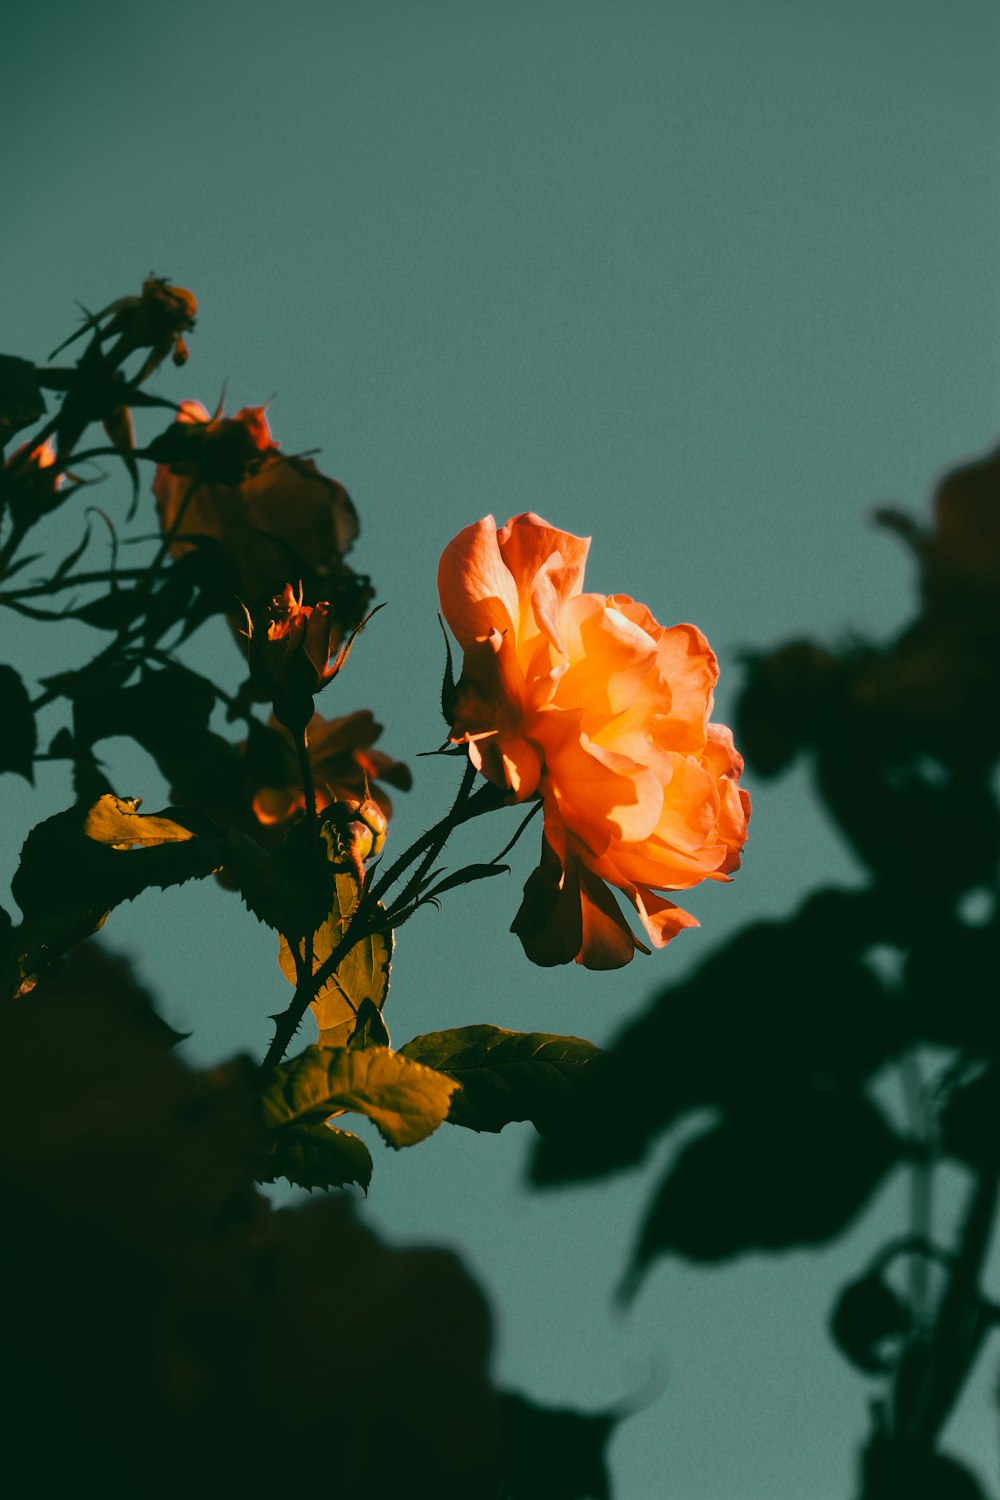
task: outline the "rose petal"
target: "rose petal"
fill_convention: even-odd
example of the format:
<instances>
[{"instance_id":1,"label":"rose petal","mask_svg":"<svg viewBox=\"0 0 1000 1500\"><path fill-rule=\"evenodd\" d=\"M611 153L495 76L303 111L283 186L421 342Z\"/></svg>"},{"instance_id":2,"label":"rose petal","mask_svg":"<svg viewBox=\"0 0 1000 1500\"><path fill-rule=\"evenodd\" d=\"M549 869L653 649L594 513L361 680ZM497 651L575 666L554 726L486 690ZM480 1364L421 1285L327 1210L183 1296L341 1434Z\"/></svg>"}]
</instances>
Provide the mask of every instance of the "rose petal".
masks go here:
<instances>
[{"instance_id":1,"label":"rose petal","mask_svg":"<svg viewBox=\"0 0 1000 1500\"><path fill-rule=\"evenodd\" d=\"M527 644L535 634L542 633L559 651L564 650L559 635L559 615L566 602L581 590L590 541L552 527L539 516L529 512L511 518L497 534L497 546L517 588L519 606L516 620L519 643Z\"/></svg>"},{"instance_id":2,"label":"rose petal","mask_svg":"<svg viewBox=\"0 0 1000 1500\"><path fill-rule=\"evenodd\" d=\"M609 608L600 595L581 595L571 601L563 611L561 622L570 662L559 683L553 699L560 707L585 709L584 727L622 713L629 708L656 659L656 645L649 635L616 609Z\"/></svg>"},{"instance_id":3,"label":"rose petal","mask_svg":"<svg viewBox=\"0 0 1000 1500\"><path fill-rule=\"evenodd\" d=\"M499 551L494 517L489 516L459 533L445 549L439 565L438 582L442 613L460 645L466 649L478 638L487 637L494 629L500 634L513 633L520 613L517 586Z\"/></svg>"},{"instance_id":4,"label":"rose petal","mask_svg":"<svg viewBox=\"0 0 1000 1500\"><path fill-rule=\"evenodd\" d=\"M579 881L582 922L582 941L576 961L588 969L602 971L620 968L631 962L637 949L648 952L636 939L625 917L607 886L584 865L579 866Z\"/></svg>"},{"instance_id":5,"label":"rose petal","mask_svg":"<svg viewBox=\"0 0 1000 1500\"><path fill-rule=\"evenodd\" d=\"M691 914L645 887L639 886L630 889L627 893L634 906L653 945L661 949L682 929L701 925Z\"/></svg>"}]
</instances>

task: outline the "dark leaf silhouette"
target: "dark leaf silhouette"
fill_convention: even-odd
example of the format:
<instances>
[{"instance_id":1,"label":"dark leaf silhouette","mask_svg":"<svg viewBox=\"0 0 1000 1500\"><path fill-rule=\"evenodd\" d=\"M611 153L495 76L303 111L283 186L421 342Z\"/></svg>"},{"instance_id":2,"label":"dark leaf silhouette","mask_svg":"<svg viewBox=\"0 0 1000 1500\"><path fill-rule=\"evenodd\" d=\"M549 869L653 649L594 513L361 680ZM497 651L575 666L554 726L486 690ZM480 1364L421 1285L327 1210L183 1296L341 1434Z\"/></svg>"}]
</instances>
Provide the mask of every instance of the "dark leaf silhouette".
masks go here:
<instances>
[{"instance_id":1,"label":"dark leaf silhouette","mask_svg":"<svg viewBox=\"0 0 1000 1500\"><path fill-rule=\"evenodd\" d=\"M569 1099L585 1073L603 1055L595 1045L579 1038L539 1033L517 1033L484 1024L418 1036L399 1049L401 1054L448 1074L462 1084L461 1091L453 1097L448 1121L478 1131L498 1132L511 1121L530 1120L542 1133L562 1117Z\"/></svg>"},{"instance_id":2,"label":"dark leaf silhouette","mask_svg":"<svg viewBox=\"0 0 1000 1500\"><path fill-rule=\"evenodd\" d=\"M152 887L165 888L210 874L221 865L224 845L217 832L196 837L190 828L168 816L140 814L135 801L104 795L90 807L76 806L34 827L24 844L11 889L25 919L18 934L21 978L27 979L98 928L112 908Z\"/></svg>"},{"instance_id":3,"label":"dark leaf silhouette","mask_svg":"<svg viewBox=\"0 0 1000 1500\"><path fill-rule=\"evenodd\" d=\"M10 355L0 355L0 448L4 445L13 434L36 421L44 414L45 405L39 384L36 368L30 361Z\"/></svg>"},{"instance_id":4,"label":"dark leaf silhouette","mask_svg":"<svg viewBox=\"0 0 1000 1500\"><path fill-rule=\"evenodd\" d=\"M503 1500L611 1500L611 1490L605 1448L623 1415L619 1413L584 1413L540 1407L512 1393L504 1398L500 1494Z\"/></svg>"},{"instance_id":5,"label":"dark leaf silhouette","mask_svg":"<svg viewBox=\"0 0 1000 1500\"><path fill-rule=\"evenodd\" d=\"M941 1146L944 1151L973 1167L981 1168L990 1166L995 1160L1000 1139L1000 1081L995 1064L985 1068L971 1069L949 1081L938 1117Z\"/></svg>"},{"instance_id":6,"label":"dark leaf silhouette","mask_svg":"<svg viewBox=\"0 0 1000 1500\"><path fill-rule=\"evenodd\" d=\"M294 1185L308 1189L326 1189L356 1185L367 1191L372 1173L371 1156L363 1141L352 1133L321 1123L316 1125L287 1128L270 1134L268 1153L257 1174L259 1182L271 1182L283 1177Z\"/></svg>"},{"instance_id":7,"label":"dark leaf silhouette","mask_svg":"<svg viewBox=\"0 0 1000 1500\"><path fill-rule=\"evenodd\" d=\"M19 675L13 668L3 665L0 669L0 724L2 728L0 735L0 772L14 772L33 782L33 762L36 744L35 720L29 696Z\"/></svg>"},{"instance_id":8,"label":"dark leaf silhouette","mask_svg":"<svg viewBox=\"0 0 1000 1500\"><path fill-rule=\"evenodd\" d=\"M693 1260L718 1261L755 1249L773 1250L824 1243L845 1229L862 1209L887 1173L900 1160L900 1143L876 1106L861 1094L841 1092L773 1091L769 1088L754 1101L749 1100L682 1149L655 1198L642 1229L625 1284L629 1294L652 1259L670 1252Z\"/></svg>"},{"instance_id":9,"label":"dark leaf silhouette","mask_svg":"<svg viewBox=\"0 0 1000 1500\"><path fill-rule=\"evenodd\" d=\"M895 1351L892 1347L908 1334L912 1325L910 1310L892 1287L877 1274L867 1274L845 1287L838 1296L830 1319L830 1331L835 1343L848 1360L866 1374L883 1374L893 1370L895 1363Z\"/></svg>"},{"instance_id":10,"label":"dark leaf silhouette","mask_svg":"<svg viewBox=\"0 0 1000 1500\"><path fill-rule=\"evenodd\" d=\"M988 1500L988 1493L968 1467L950 1456L929 1451L922 1443L906 1444L880 1439L870 1446L864 1457L862 1500L953 1500Z\"/></svg>"},{"instance_id":11,"label":"dark leaf silhouette","mask_svg":"<svg viewBox=\"0 0 1000 1500\"><path fill-rule=\"evenodd\" d=\"M787 923L762 923L743 932L709 959L685 982L664 991L647 1014L627 1028L610 1048L600 1069L584 1077L556 1131L538 1145L532 1164L533 1181L542 1184L599 1176L640 1160L658 1135L691 1109L748 1104L752 1110L768 1085L783 1091L789 1081L856 1080L868 1076L893 1055L906 1039L905 1018L861 956L877 938L877 911L863 894L829 891L815 896ZM607 1130L608 1115L614 1116L615 1130Z\"/></svg>"}]
</instances>

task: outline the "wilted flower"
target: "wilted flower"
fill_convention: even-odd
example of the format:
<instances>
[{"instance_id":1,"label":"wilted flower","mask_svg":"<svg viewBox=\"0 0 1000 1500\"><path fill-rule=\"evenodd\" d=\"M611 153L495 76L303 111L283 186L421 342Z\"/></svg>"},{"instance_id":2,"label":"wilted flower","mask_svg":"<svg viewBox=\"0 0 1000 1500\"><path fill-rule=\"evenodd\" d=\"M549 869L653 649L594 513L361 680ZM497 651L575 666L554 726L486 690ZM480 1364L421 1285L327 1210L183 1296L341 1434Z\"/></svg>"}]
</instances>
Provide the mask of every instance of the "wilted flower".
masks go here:
<instances>
[{"instance_id":1,"label":"wilted flower","mask_svg":"<svg viewBox=\"0 0 1000 1500\"><path fill-rule=\"evenodd\" d=\"M376 722L371 711L366 709L328 721L316 715L307 726L308 752L315 783L317 809L322 810L334 801L358 803L368 792L386 818L391 816L392 804L384 789L376 783L381 780L396 788L408 790L413 781L407 766L373 747L382 733L382 725ZM279 787L266 786L259 789L253 801L254 813L261 824L270 825L286 822L306 805L294 758L292 742L289 736L289 782Z\"/></svg>"},{"instance_id":2,"label":"wilted flower","mask_svg":"<svg viewBox=\"0 0 1000 1500\"><path fill-rule=\"evenodd\" d=\"M62 481L62 471L56 468L57 458L52 442L48 439L36 445L27 443L20 446L11 454L4 467L6 476L51 492L57 489Z\"/></svg>"},{"instance_id":3,"label":"wilted flower","mask_svg":"<svg viewBox=\"0 0 1000 1500\"><path fill-rule=\"evenodd\" d=\"M263 407L244 407L233 417L213 416L198 402L184 402L177 422L151 446L159 461L152 484L163 533L177 532L169 549L175 558L192 549L199 537L216 540L235 567L242 597L254 606L280 591L289 577L300 578L306 573L325 578L342 571L342 559L358 535L357 513L344 487L321 473L311 460L284 456L272 436Z\"/></svg>"},{"instance_id":4,"label":"wilted flower","mask_svg":"<svg viewBox=\"0 0 1000 1500\"><path fill-rule=\"evenodd\" d=\"M541 865L528 880L514 927L530 958L544 965L576 960L591 968L614 968L629 962L638 943L607 886L621 890L631 901L652 944L658 948L695 919L656 892L689 888L707 878L725 880L738 867L749 815L749 797L737 786L743 764L727 728L709 722L718 663L703 635L693 625L659 626L647 608L626 596L581 593L589 541L561 532L531 513L512 518L499 532L491 516L463 530L445 549L438 572L442 611L465 653L463 671L449 705L453 740L467 743L473 764L518 802L539 794L545 807Z\"/></svg>"},{"instance_id":5,"label":"wilted flower","mask_svg":"<svg viewBox=\"0 0 1000 1500\"><path fill-rule=\"evenodd\" d=\"M96 329L98 343L115 336L117 341L106 357L112 366L118 365L138 348L148 348L150 352L135 379L136 384L142 383L169 354L176 366L184 365L190 355L183 335L194 327L197 311L197 299L188 289L168 284L165 278L150 276L144 280L141 295L120 298L86 320L82 327L53 352L52 358L89 330ZM105 318L109 320L102 329Z\"/></svg>"},{"instance_id":6,"label":"wilted flower","mask_svg":"<svg viewBox=\"0 0 1000 1500\"><path fill-rule=\"evenodd\" d=\"M16 520L30 523L54 507L65 476L57 464L56 455L51 441L46 440L38 445L25 444L13 452L0 472L0 491L5 506L9 506Z\"/></svg>"}]
</instances>

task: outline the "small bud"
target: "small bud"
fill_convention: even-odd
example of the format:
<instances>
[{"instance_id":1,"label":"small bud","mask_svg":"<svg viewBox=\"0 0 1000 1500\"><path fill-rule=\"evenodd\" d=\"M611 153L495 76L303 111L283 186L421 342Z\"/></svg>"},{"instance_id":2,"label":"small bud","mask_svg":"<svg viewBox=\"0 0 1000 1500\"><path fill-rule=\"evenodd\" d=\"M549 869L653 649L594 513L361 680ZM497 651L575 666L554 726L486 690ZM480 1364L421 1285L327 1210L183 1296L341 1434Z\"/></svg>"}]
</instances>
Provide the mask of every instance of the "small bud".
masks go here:
<instances>
[{"instance_id":1,"label":"small bud","mask_svg":"<svg viewBox=\"0 0 1000 1500\"><path fill-rule=\"evenodd\" d=\"M367 861L377 857L384 847L387 827L387 817L373 798L367 796L363 799L349 797L332 803L323 814L323 826L337 858L349 862L356 872L359 884L364 882L364 867Z\"/></svg>"},{"instance_id":2,"label":"small bud","mask_svg":"<svg viewBox=\"0 0 1000 1500\"><path fill-rule=\"evenodd\" d=\"M339 627L327 601L311 606L302 604L301 585L298 594L287 584L282 594L275 596L269 605L263 625L249 630L251 678L272 698L277 719L295 733L305 729L313 715L313 697L339 670L339 659L331 664L331 657L340 639Z\"/></svg>"},{"instance_id":3,"label":"small bud","mask_svg":"<svg viewBox=\"0 0 1000 1500\"><path fill-rule=\"evenodd\" d=\"M356 815L349 826L356 830L359 843L367 842L367 849L363 859L378 857L384 847L387 829L387 818L381 807L369 795L363 800L347 799L345 805Z\"/></svg>"}]
</instances>

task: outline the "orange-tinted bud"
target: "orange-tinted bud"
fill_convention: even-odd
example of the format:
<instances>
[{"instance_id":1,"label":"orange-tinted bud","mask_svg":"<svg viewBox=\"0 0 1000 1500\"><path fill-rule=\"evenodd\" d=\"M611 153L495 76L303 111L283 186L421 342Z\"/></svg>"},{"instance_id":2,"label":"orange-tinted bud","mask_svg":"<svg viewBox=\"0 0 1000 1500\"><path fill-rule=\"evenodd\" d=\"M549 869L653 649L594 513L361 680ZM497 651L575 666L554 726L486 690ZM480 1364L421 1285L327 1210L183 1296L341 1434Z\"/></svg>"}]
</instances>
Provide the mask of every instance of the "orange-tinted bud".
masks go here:
<instances>
[{"instance_id":1,"label":"orange-tinted bud","mask_svg":"<svg viewBox=\"0 0 1000 1500\"><path fill-rule=\"evenodd\" d=\"M322 826L335 863L347 862L353 867L360 885L364 883L366 862L376 857L381 853L385 843L387 820L382 810L372 798L366 795L365 799L350 797L333 802L323 814Z\"/></svg>"},{"instance_id":2,"label":"orange-tinted bud","mask_svg":"<svg viewBox=\"0 0 1000 1500\"><path fill-rule=\"evenodd\" d=\"M295 732L308 726L313 713L313 696L339 671L340 657L331 664L331 657L340 640L340 629L327 602L306 606L290 585L272 599L262 628L250 629L250 676L271 695L277 719Z\"/></svg>"},{"instance_id":3,"label":"orange-tinted bud","mask_svg":"<svg viewBox=\"0 0 1000 1500\"><path fill-rule=\"evenodd\" d=\"M342 805L355 815L347 824L348 831L352 838L353 847L360 859L365 860L376 857L383 851L387 829L387 818L381 807L369 796L362 801L352 798L346 799Z\"/></svg>"},{"instance_id":4,"label":"orange-tinted bud","mask_svg":"<svg viewBox=\"0 0 1000 1500\"><path fill-rule=\"evenodd\" d=\"M33 447L29 444L23 445L12 454L0 474L0 491L16 520L32 521L53 508L64 479L62 471L56 467L56 455L50 440Z\"/></svg>"}]
</instances>

